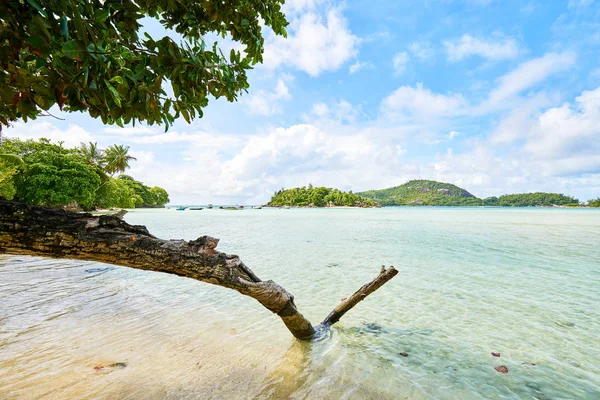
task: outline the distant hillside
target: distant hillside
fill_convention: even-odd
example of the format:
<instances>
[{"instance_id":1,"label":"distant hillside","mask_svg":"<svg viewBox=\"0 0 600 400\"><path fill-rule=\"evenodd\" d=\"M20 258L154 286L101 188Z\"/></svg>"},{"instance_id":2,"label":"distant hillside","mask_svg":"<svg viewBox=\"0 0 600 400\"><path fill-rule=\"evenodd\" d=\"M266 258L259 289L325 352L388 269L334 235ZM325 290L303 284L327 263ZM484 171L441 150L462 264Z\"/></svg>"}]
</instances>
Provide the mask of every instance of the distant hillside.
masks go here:
<instances>
[{"instance_id":1,"label":"distant hillside","mask_svg":"<svg viewBox=\"0 0 600 400\"><path fill-rule=\"evenodd\" d=\"M477 198L466 190L451 184L427 180L411 180L405 184L387 189L366 191L357 194L366 198L372 199L384 206L403 205L453 206L483 205L482 200Z\"/></svg>"},{"instance_id":2,"label":"distant hillside","mask_svg":"<svg viewBox=\"0 0 600 400\"><path fill-rule=\"evenodd\" d=\"M344 192L337 189L322 187L314 187L310 184L308 187L294 188L285 190L283 189L275 193L268 204L268 206L314 207L348 206L363 207L374 207L377 205L373 200L366 199L351 192Z\"/></svg>"}]
</instances>

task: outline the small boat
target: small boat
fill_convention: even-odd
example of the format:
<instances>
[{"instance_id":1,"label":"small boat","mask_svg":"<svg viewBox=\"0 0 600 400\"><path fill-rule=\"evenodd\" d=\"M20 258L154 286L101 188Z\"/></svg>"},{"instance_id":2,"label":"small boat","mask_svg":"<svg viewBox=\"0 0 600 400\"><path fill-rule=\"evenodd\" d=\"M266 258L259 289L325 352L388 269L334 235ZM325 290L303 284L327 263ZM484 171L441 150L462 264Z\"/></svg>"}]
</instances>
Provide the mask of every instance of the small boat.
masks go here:
<instances>
[{"instance_id":1,"label":"small boat","mask_svg":"<svg viewBox=\"0 0 600 400\"><path fill-rule=\"evenodd\" d=\"M201 207L191 207L190 210L203 210L203 208Z\"/></svg>"},{"instance_id":2,"label":"small boat","mask_svg":"<svg viewBox=\"0 0 600 400\"><path fill-rule=\"evenodd\" d=\"M252 208L254 209L262 209L262 206L256 206L254 207Z\"/></svg>"},{"instance_id":3,"label":"small boat","mask_svg":"<svg viewBox=\"0 0 600 400\"><path fill-rule=\"evenodd\" d=\"M214 208L213 207L213 205L212 204L208 204L207 208L210 209Z\"/></svg>"},{"instance_id":4,"label":"small boat","mask_svg":"<svg viewBox=\"0 0 600 400\"><path fill-rule=\"evenodd\" d=\"M177 211L181 211L186 210L187 207L180 207L176 208Z\"/></svg>"}]
</instances>

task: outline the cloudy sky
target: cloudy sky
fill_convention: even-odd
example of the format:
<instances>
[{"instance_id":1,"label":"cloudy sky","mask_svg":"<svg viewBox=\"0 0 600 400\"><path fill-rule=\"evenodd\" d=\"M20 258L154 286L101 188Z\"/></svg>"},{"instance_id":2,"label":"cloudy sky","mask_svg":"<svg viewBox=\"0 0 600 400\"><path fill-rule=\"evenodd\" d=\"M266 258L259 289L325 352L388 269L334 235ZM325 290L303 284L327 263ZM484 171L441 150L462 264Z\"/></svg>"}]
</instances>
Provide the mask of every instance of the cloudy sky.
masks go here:
<instances>
[{"instance_id":1,"label":"cloudy sky","mask_svg":"<svg viewBox=\"0 0 600 400\"><path fill-rule=\"evenodd\" d=\"M585 200L600 196L600 0L529 1L497 0L437 0L413 1L359 0L288 0L285 9L290 23L287 40L268 33L263 65L250 72L251 91L236 104L212 100L203 118L189 125L181 118L167 134L159 127L118 128L105 126L83 114L59 114L65 121L43 118L7 129L7 135L23 138L46 137L73 145L93 140L102 145L117 143L129 145L138 160L128 173L150 185L160 185L170 192L172 203L256 204L267 201L276 189L312 184L357 191L389 187L417 178L454 183L481 197L517 192L558 191ZM157 23L149 22L145 26L154 37L164 35Z\"/></svg>"}]
</instances>

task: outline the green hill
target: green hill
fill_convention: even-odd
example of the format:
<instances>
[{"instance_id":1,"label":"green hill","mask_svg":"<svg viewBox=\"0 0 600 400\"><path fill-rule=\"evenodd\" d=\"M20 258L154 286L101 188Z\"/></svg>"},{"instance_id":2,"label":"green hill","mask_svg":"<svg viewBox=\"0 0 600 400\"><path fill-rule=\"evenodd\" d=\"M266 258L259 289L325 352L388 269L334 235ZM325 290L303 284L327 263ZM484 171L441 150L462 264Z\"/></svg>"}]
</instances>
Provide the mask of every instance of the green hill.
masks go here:
<instances>
[{"instance_id":1,"label":"green hill","mask_svg":"<svg viewBox=\"0 0 600 400\"><path fill-rule=\"evenodd\" d=\"M366 198L372 199L384 206L405 205L449 206L478 206L482 205L482 200L477 198L467 191L457 186L450 184L427 180L411 180L405 184L387 189L366 191L357 194Z\"/></svg>"},{"instance_id":2,"label":"green hill","mask_svg":"<svg viewBox=\"0 0 600 400\"><path fill-rule=\"evenodd\" d=\"M274 194L267 206L318 207L344 206L367 207L374 207L377 205L373 200L366 199L351 192L344 192L337 189L322 187L314 187L310 184L308 187L294 188L286 190L282 189Z\"/></svg>"},{"instance_id":3,"label":"green hill","mask_svg":"<svg viewBox=\"0 0 600 400\"><path fill-rule=\"evenodd\" d=\"M464 189L451 184L427 180L411 180L405 184L387 189L366 191L356 194L375 201L384 206L416 205L431 206L483 206L522 207L543 206L550 207L555 206L578 205L578 199L557 193L546 193L542 192L504 195L499 197L489 197L485 199L479 199Z\"/></svg>"}]
</instances>

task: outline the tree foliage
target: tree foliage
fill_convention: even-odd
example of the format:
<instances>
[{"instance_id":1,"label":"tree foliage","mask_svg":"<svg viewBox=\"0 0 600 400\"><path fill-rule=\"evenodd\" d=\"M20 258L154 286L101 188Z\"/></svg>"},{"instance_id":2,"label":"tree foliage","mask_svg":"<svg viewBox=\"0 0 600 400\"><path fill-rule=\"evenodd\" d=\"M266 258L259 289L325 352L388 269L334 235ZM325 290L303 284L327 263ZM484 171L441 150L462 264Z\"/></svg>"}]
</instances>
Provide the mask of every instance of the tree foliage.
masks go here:
<instances>
[{"instance_id":1,"label":"tree foliage","mask_svg":"<svg viewBox=\"0 0 600 400\"><path fill-rule=\"evenodd\" d=\"M277 34L285 36L287 22L281 10L284 0L202 0L3 0L0 5L0 127L18 119L34 119L55 104L67 111L84 111L108 124L122 125L142 121L150 125L164 123L167 129L180 114L187 121L202 116L202 109L208 104L209 96L235 101L240 93L248 88L246 71L261 60L264 47L261 25L269 27ZM183 38L180 44L167 36L160 38L152 37L142 29L142 18L154 18L167 29L176 31ZM203 38L210 33L229 38L243 46L243 51L233 50L225 56L215 44L209 46Z\"/></svg>"},{"instance_id":2,"label":"tree foliage","mask_svg":"<svg viewBox=\"0 0 600 400\"><path fill-rule=\"evenodd\" d=\"M104 150L100 149L96 142L90 142L87 144L82 142L79 149L80 153L84 159L85 162L90 165L104 166Z\"/></svg>"},{"instance_id":3,"label":"tree foliage","mask_svg":"<svg viewBox=\"0 0 600 400\"><path fill-rule=\"evenodd\" d=\"M270 206L293 206L304 207L308 206L313 207L340 206L373 207L377 205L374 201L366 199L351 192L344 192L337 189L333 189L324 187L313 187L310 184L309 187L294 188L286 190L282 189L275 193L269 203Z\"/></svg>"},{"instance_id":4,"label":"tree foliage","mask_svg":"<svg viewBox=\"0 0 600 400\"><path fill-rule=\"evenodd\" d=\"M14 182L14 177L17 172L17 168L4 162L0 159L0 197L4 197L8 200L12 200L16 193L16 188Z\"/></svg>"},{"instance_id":5,"label":"tree foliage","mask_svg":"<svg viewBox=\"0 0 600 400\"><path fill-rule=\"evenodd\" d=\"M402 185L386 189L368 191L359 193L362 196L373 199L383 205L388 206L415 205L444 206L471 206L482 205L482 202L469 192L457 186L451 184L427 180L412 180Z\"/></svg>"},{"instance_id":6,"label":"tree foliage","mask_svg":"<svg viewBox=\"0 0 600 400\"><path fill-rule=\"evenodd\" d=\"M110 163L104 163L104 151L95 144L89 144L76 149L65 148L60 144L54 144L46 139L21 141L13 139L4 140L0 147L0 151L13 154L22 161L23 165L10 167L6 162L0 163L0 195L7 198L15 198L20 201L30 204L54 207L65 206L75 202L85 209L118 207L123 208L164 206L169 200L167 192L161 188L150 188L128 176L124 179L116 179L106 175L104 167ZM123 146L111 146L111 148L119 148Z\"/></svg>"},{"instance_id":7,"label":"tree foliage","mask_svg":"<svg viewBox=\"0 0 600 400\"><path fill-rule=\"evenodd\" d=\"M600 207L600 197L595 199L589 200L588 205L591 207Z\"/></svg>"},{"instance_id":8,"label":"tree foliage","mask_svg":"<svg viewBox=\"0 0 600 400\"><path fill-rule=\"evenodd\" d=\"M485 199L485 204L491 206L514 207L550 206L561 205L578 205L579 201L572 197L556 193L537 192L535 193L513 194L503 195L497 198L494 197Z\"/></svg>"},{"instance_id":9,"label":"tree foliage","mask_svg":"<svg viewBox=\"0 0 600 400\"><path fill-rule=\"evenodd\" d=\"M132 161L136 161L135 157L129 155L129 146L117 145L112 145L103 151L103 155L101 159L104 166L104 170L108 173L112 175L119 172L125 172L125 170L129 168L129 163Z\"/></svg>"}]
</instances>

